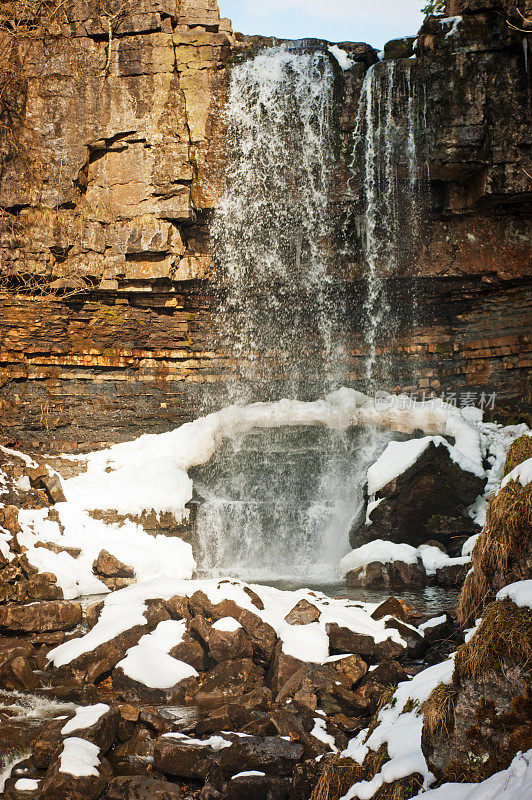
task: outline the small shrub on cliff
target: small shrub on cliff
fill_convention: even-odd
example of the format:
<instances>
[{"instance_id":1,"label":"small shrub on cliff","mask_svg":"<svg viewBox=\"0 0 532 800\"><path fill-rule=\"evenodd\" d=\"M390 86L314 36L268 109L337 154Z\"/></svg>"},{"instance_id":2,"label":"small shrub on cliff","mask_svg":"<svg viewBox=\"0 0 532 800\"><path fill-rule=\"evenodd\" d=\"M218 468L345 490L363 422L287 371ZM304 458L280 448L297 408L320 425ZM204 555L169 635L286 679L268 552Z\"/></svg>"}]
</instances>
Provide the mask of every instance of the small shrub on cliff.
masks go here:
<instances>
[{"instance_id":1,"label":"small shrub on cliff","mask_svg":"<svg viewBox=\"0 0 532 800\"><path fill-rule=\"evenodd\" d=\"M476 678L490 669L500 669L505 662L513 662L521 665L525 668L532 667L532 610L519 607L509 600L496 601L487 609L480 625L474 636L457 650L455 661L455 681L464 678Z\"/></svg>"},{"instance_id":2,"label":"small shrub on cliff","mask_svg":"<svg viewBox=\"0 0 532 800\"><path fill-rule=\"evenodd\" d=\"M445 13L446 9L446 4L445 0L431 0L420 10L426 15L437 15Z\"/></svg>"}]
</instances>

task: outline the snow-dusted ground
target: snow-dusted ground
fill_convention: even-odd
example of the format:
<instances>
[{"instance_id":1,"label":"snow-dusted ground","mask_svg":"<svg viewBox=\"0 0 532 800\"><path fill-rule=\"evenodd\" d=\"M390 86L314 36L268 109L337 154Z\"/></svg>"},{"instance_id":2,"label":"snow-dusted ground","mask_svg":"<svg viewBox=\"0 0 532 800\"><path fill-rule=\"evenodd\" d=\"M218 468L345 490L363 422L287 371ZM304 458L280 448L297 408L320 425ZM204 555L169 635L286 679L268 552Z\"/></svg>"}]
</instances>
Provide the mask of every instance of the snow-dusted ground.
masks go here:
<instances>
[{"instance_id":1,"label":"snow-dusted ground","mask_svg":"<svg viewBox=\"0 0 532 800\"><path fill-rule=\"evenodd\" d=\"M112 593L106 599L97 624L84 636L70 640L50 651L47 658L58 668L131 628L144 624L145 600L157 598L167 600L174 596L191 596L195 591L202 590L214 605L227 599L232 600L241 608L251 611L273 627L281 641L284 652L303 661L322 664L329 659L329 641L326 631L326 623L333 623L370 636L378 643L388 639L404 643L397 629L385 627L386 618L375 620L370 616L379 604L358 602L343 598L331 598L323 594L307 590L285 591L262 585L245 584L238 581L160 579L155 581L139 583ZM169 662L162 657L179 642L182 631L178 623L161 623L154 632L144 637L119 665L137 680L150 655L160 667L162 676ZM302 598L316 606L320 612L319 621L306 625L291 625L285 621L285 617ZM245 590L246 585L258 595L264 605L263 610L257 608Z\"/></svg>"}]
</instances>

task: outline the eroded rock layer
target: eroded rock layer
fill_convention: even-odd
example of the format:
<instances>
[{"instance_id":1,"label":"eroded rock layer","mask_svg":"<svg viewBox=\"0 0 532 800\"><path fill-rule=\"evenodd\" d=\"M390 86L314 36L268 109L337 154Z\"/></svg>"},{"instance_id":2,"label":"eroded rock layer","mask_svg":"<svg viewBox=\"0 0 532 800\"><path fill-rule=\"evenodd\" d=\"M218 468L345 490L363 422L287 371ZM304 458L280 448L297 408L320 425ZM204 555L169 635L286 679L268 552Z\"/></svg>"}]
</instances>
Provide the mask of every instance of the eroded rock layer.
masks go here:
<instances>
[{"instance_id":1,"label":"eroded rock layer","mask_svg":"<svg viewBox=\"0 0 532 800\"><path fill-rule=\"evenodd\" d=\"M22 35L1 42L8 55L10 87L18 101L10 106L12 138L2 138L0 182L0 256L2 263L0 306L0 409L9 441L47 450L84 447L166 429L213 404L212 385L220 387L214 404L222 405L225 385L237 367L212 334L220 288L215 286L210 221L223 189L224 163L223 103L231 63L255 51L261 41L233 35L229 21L221 19L215 0L134 0L119 7L74 3L43 22L43 35ZM422 150L428 178L418 211L420 235L411 250L402 253L388 291L395 307L407 307L416 293L415 326L407 314L391 340L380 343L390 356L395 389L489 392L515 404L527 399L526 379L530 366L528 322L530 315L530 124L530 39L506 24L514 19L515 3L462 1L449 4L448 13L462 18L451 22L429 17L418 35L415 60L407 61L410 77L422 91L426 124ZM336 71L338 161L330 207L338 234L327 246L342 269L336 290L347 295L349 329L344 381L363 388L365 345L359 322L366 292L361 224L364 211L364 179L351 155L363 77L378 58L368 45L346 44L352 68ZM405 40L387 48L386 58L409 59L414 41ZM314 322L309 319L309 348Z\"/></svg>"}]
</instances>

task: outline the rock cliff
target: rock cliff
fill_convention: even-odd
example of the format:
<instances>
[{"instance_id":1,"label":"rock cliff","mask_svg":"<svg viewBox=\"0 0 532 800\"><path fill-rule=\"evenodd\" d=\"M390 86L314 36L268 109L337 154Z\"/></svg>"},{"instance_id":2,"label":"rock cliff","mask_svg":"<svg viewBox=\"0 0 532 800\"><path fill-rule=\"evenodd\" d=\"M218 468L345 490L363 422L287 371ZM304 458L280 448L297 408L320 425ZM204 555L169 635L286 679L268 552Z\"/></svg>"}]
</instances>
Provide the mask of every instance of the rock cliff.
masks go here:
<instances>
[{"instance_id":1,"label":"rock cliff","mask_svg":"<svg viewBox=\"0 0 532 800\"><path fill-rule=\"evenodd\" d=\"M213 0L129 0L123 4L92 0L62 6L38 27L20 24L15 15L2 34L1 50L7 66L1 113L9 122L9 136L2 127L0 182L0 386L0 409L8 441L33 448L75 449L173 427L201 409L208 387L223 383L233 365L211 335L216 303L210 221L223 186L224 161L223 105L227 74L235 57L253 49L253 41L234 34ZM451 22L429 16L417 37L388 45L384 58L409 58L416 45L411 75L426 92L426 157L429 175L420 215L421 237L389 284L398 306L408 304L414 286L417 299L416 327L402 326L387 345L400 388L497 392L503 402L519 403L527 399L530 250L528 238L532 184L529 162L531 99L530 37L510 27L517 3L498 0L452 0L448 9ZM345 44L354 66L337 76L338 128L343 140L331 205L345 237L330 246L347 264L346 292L352 325L348 367L351 383L362 386L364 343L357 325L365 291L359 221L364 209L360 176L347 174L347 159L364 74L377 57L369 46Z\"/></svg>"}]
</instances>

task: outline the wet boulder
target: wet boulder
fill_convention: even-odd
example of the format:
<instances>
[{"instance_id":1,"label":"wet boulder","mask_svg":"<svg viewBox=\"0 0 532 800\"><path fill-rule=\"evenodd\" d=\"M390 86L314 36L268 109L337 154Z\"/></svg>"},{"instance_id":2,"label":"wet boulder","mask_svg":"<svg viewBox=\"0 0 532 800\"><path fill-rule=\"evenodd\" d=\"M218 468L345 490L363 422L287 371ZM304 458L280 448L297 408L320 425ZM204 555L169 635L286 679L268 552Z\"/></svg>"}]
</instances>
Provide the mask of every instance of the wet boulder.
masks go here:
<instances>
[{"instance_id":1,"label":"wet boulder","mask_svg":"<svg viewBox=\"0 0 532 800\"><path fill-rule=\"evenodd\" d=\"M290 789L290 782L289 780L267 775L259 771L248 771L234 776L224 784L220 795L223 800L265 800L287 800Z\"/></svg>"},{"instance_id":2,"label":"wet boulder","mask_svg":"<svg viewBox=\"0 0 532 800\"><path fill-rule=\"evenodd\" d=\"M371 562L348 572L346 576L346 585L353 588L389 587L395 589L418 588L425 586L428 581L425 569L421 560L419 558L415 564L408 563L401 561L391 561L387 563Z\"/></svg>"},{"instance_id":3,"label":"wet boulder","mask_svg":"<svg viewBox=\"0 0 532 800\"><path fill-rule=\"evenodd\" d=\"M418 626L423 633L427 642L431 646L450 639L454 636L456 630L454 622L448 613L436 617L430 618Z\"/></svg>"},{"instance_id":4,"label":"wet boulder","mask_svg":"<svg viewBox=\"0 0 532 800\"><path fill-rule=\"evenodd\" d=\"M223 705L236 700L251 691L263 685L264 679L264 671L249 659L239 659L231 661L224 661L217 665L206 677L195 694L195 702L201 705L206 705L211 707Z\"/></svg>"},{"instance_id":5,"label":"wet boulder","mask_svg":"<svg viewBox=\"0 0 532 800\"><path fill-rule=\"evenodd\" d=\"M218 766L220 750L230 747L231 743L226 737L214 736L204 740L193 739L179 734L165 734L156 740L153 757L155 766L161 773L174 777L205 782L211 774L217 776L219 772Z\"/></svg>"},{"instance_id":6,"label":"wet boulder","mask_svg":"<svg viewBox=\"0 0 532 800\"><path fill-rule=\"evenodd\" d=\"M231 776L243 771L259 771L272 775L291 776L295 766L303 758L304 749L302 744L298 742L293 742L277 736L237 736L229 746L222 748L220 752L220 765L224 775Z\"/></svg>"},{"instance_id":7,"label":"wet boulder","mask_svg":"<svg viewBox=\"0 0 532 800\"><path fill-rule=\"evenodd\" d=\"M240 623L232 617L226 617L215 622L212 626L208 640L209 653L213 660L217 662L247 658L252 658L253 654L253 648L250 640Z\"/></svg>"},{"instance_id":8,"label":"wet boulder","mask_svg":"<svg viewBox=\"0 0 532 800\"><path fill-rule=\"evenodd\" d=\"M103 756L111 747L119 724L120 716L118 709L111 708L106 704L101 703L80 708L72 718L63 717L54 719L49 722L35 741L32 748L33 759L38 768L46 768L57 758L63 747L65 739L72 737L79 738L92 743L97 746Z\"/></svg>"}]
</instances>

